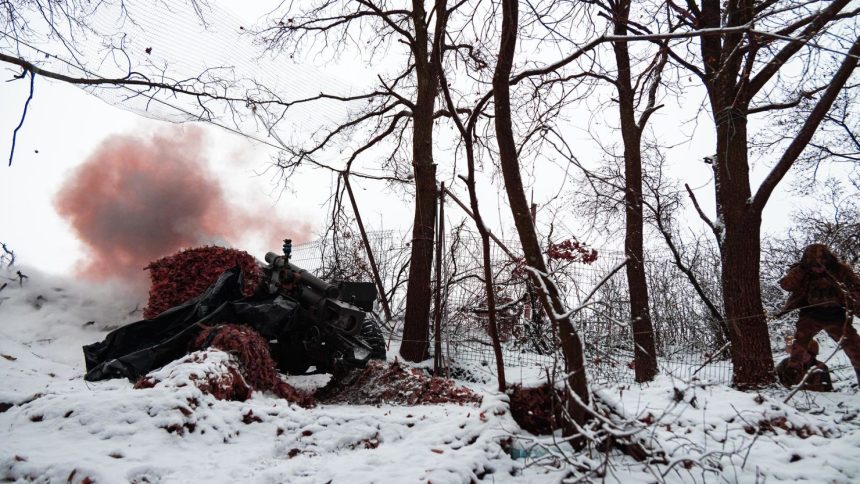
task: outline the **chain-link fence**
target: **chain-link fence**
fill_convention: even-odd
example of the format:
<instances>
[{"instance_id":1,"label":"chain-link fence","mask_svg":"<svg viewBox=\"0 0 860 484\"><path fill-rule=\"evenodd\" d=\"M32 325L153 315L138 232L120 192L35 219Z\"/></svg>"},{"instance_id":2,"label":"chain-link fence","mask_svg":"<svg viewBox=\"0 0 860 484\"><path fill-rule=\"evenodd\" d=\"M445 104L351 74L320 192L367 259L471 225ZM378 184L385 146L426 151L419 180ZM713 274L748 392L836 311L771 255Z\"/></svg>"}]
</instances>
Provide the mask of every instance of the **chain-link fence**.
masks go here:
<instances>
[{"instance_id":1,"label":"chain-link fence","mask_svg":"<svg viewBox=\"0 0 860 484\"><path fill-rule=\"evenodd\" d=\"M646 260L651 300L651 310L661 372L684 378L692 376L727 382L732 378L724 329L710 314L668 258ZM458 227L446 233L440 286L435 275L432 290L441 290L442 340L446 361L455 366L481 365L491 368L495 361L489 334L480 238L473 232ZM506 367L554 368L561 360L550 321L541 311L535 290L528 281L519 265L493 243L491 257L497 309L497 319ZM583 341L590 379L595 382L633 382L633 342L629 322L629 302L625 272L620 270L602 284L589 305L574 315L574 323ZM372 281L372 272L359 234L343 233L336 241L324 240L294 245L293 262L327 279ZM598 250L596 259L589 263L557 257L548 257L550 267L569 308L578 307L582 301L624 258L621 252ZM368 233L369 239L395 320L402 316L405 305L405 288L408 275L409 247L408 238L391 231ZM518 253L518 242L503 241L514 253Z\"/></svg>"}]
</instances>

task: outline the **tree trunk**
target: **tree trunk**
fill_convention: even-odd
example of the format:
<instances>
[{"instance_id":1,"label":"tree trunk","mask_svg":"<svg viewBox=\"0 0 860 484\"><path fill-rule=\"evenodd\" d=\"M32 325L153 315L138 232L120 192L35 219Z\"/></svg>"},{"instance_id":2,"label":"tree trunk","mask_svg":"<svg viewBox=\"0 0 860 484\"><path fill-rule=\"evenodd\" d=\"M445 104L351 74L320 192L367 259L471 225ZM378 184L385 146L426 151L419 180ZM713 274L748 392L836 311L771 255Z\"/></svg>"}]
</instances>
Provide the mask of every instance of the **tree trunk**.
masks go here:
<instances>
[{"instance_id":1,"label":"tree trunk","mask_svg":"<svg viewBox=\"0 0 860 484\"><path fill-rule=\"evenodd\" d=\"M743 34L729 34L723 37L706 37L701 39L701 52L707 80L706 85L716 126L715 199L717 215L715 230L721 250L722 286L725 319L728 326L732 345L733 385L739 388L757 388L774 382L775 378L770 343L760 291L760 233L761 211L753 208L749 175L748 151L747 110L751 98L755 91L750 89L750 83L741 72L744 56L729 54L741 45ZM726 24L730 26L744 25L754 17L754 3L748 0L727 6ZM704 28L721 25L721 3L702 3L702 20Z\"/></svg>"},{"instance_id":2,"label":"tree trunk","mask_svg":"<svg viewBox=\"0 0 860 484\"><path fill-rule=\"evenodd\" d=\"M625 175L626 187L625 198L626 218L625 251L628 261L626 271L629 291L634 350L635 380L641 382L653 380L657 373L656 344L649 309L649 300L644 261L641 168L641 161L637 161L638 154L628 158L625 149Z\"/></svg>"},{"instance_id":3,"label":"tree trunk","mask_svg":"<svg viewBox=\"0 0 860 484\"><path fill-rule=\"evenodd\" d=\"M771 347L766 319L761 300L759 262L760 257L759 242L759 219L750 214L751 221L727 224L726 243L724 248L722 265L723 277L723 287L725 310L732 338L733 382L734 386L741 389L756 388L775 382Z\"/></svg>"},{"instance_id":4,"label":"tree trunk","mask_svg":"<svg viewBox=\"0 0 860 484\"><path fill-rule=\"evenodd\" d=\"M630 60L627 42L617 42L613 44L618 70L616 83L619 99L620 125L624 147L625 181L625 212L626 216L625 239L625 253L628 259L626 270L629 291L632 334L634 346L634 361L635 381L640 382L651 381L657 374L656 348L649 308L649 300L644 261L643 236L643 216L641 130L636 121L634 101L635 93L632 86ZM623 0L617 4L614 31L615 35L627 35L627 21L630 9L630 0Z\"/></svg>"},{"instance_id":5,"label":"tree trunk","mask_svg":"<svg viewBox=\"0 0 860 484\"><path fill-rule=\"evenodd\" d=\"M414 168L416 188L416 203L413 230L406 306L403 339L399 354L407 361L418 362L427 359L429 355L429 318L431 303L431 270L434 245L433 242L434 234L436 187L435 168L429 150L423 158L430 159L422 164L417 163L419 154L415 155L416 163Z\"/></svg>"},{"instance_id":6,"label":"tree trunk","mask_svg":"<svg viewBox=\"0 0 860 484\"><path fill-rule=\"evenodd\" d=\"M761 299L760 280L760 213L751 207L751 195L749 179L747 136L747 123L745 117L730 108L717 112L717 168L716 195L723 226L722 255L722 287L725 315L731 337L734 387L743 388L757 388L775 382L775 376L766 318Z\"/></svg>"},{"instance_id":7,"label":"tree trunk","mask_svg":"<svg viewBox=\"0 0 860 484\"><path fill-rule=\"evenodd\" d=\"M499 151L499 160L512 213L527 264L542 275L529 272L538 290L540 300L548 315L554 319L566 311L554 284L546 277L547 271L529 208L521 178L519 161L512 128L509 82L515 50L518 25L518 0L502 0L502 28L498 61L493 80L496 132ZM582 343L569 318L561 318L557 320L569 388L578 398L579 402L569 396L564 404L571 419L578 425L584 424L588 416L587 407L589 400L586 374L584 367ZM576 435L575 425L565 422L563 433L567 436ZM584 446L584 438L574 438L571 442L575 449Z\"/></svg>"},{"instance_id":8,"label":"tree trunk","mask_svg":"<svg viewBox=\"0 0 860 484\"><path fill-rule=\"evenodd\" d=\"M812 39L818 35L850 4L850 0L834 0L790 28L793 39L765 59L756 58L760 53L770 53L771 49L762 49L756 36L740 32L717 36L705 36L700 39L702 70L697 72L704 80L716 126L715 194L718 219L713 228L721 248L722 284L726 323L729 329L734 367L734 385L741 388L759 387L774 382L774 371L765 314L761 303L760 282L760 232L761 214L770 195L809 142L816 129L857 65L857 55L860 51L860 38L856 41L829 85L776 165L752 198L749 178L747 116L751 100L767 86L785 65ZM699 29L746 26L758 16L767 15L757 20L780 17L780 13L764 13L764 4L750 0L727 2L704 0L698 5L689 1L694 25Z\"/></svg>"},{"instance_id":9,"label":"tree trunk","mask_svg":"<svg viewBox=\"0 0 860 484\"><path fill-rule=\"evenodd\" d=\"M431 275L433 251L436 197L436 166L433 159L433 147L434 107L437 93L439 66L435 55L428 55L429 35L425 19L426 13L423 0L413 0L412 20L414 25L415 41L412 47L416 66L417 93L413 117L413 165L416 190L412 242L403 337L400 354L405 360L415 362L422 361L429 357L429 318L431 302ZM444 29L446 20L444 15L437 17L436 29ZM437 31L434 49L440 36Z\"/></svg>"}]
</instances>

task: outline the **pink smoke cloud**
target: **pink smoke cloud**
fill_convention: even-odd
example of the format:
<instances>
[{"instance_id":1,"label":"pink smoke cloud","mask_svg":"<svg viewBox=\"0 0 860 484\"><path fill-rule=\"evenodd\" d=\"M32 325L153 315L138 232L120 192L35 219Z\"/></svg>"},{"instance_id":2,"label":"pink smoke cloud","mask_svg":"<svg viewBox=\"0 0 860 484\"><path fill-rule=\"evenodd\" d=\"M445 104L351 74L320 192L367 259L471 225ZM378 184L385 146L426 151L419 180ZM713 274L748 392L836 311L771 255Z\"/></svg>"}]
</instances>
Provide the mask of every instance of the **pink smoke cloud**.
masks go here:
<instances>
[{"instance_id":1,"label":"pink smoke cloud","mask_svg":"<svg viewBox=\"0 0 860 484\"><path fill-rule=\"evenodd\" d=\"M205 157L203 132L195 128L177 128L144 138L117 135L107 138L84 163L78 167L59 191L55 199L55 205L59 214L67 219L77 236L88 247L88 255L79 268L80 275L95 280L120 279L135 286L145 286L147 276L142 270L150 261L173 253L180 249L214 243L231 245L250 236L260 237L274 249L279 248L281 237L290 236L297 242L311 238L311 225L274 216L270 207L253 210L242 209L228 200L220 182L212 171Z\"/></svg>"}]
</instances>

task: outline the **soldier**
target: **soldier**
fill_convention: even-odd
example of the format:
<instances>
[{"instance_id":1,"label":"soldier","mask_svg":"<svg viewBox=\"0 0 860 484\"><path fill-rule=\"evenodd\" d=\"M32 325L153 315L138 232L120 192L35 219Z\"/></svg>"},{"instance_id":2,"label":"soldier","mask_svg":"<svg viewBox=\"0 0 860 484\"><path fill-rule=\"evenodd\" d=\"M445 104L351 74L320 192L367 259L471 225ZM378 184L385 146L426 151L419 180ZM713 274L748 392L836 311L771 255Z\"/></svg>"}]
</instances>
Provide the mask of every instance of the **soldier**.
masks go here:
<instances>
[{"instance_id":1,"label":"soldier","mask_svg":"<svg viewBox=\"0 0 860 484\"><path fill-rule=\"evenodd\" d=\"M779 281L779 285L790 294L785 306L779 314L784 314L798 308L800 312L789 360L786 365L797 372L811 359L808 350L809 343L817 333L823 330L835 341L841 341L843 349L850 360L860 383L860 336L852 324L854 313L860 313L860 277L846 264L840 261L827 246L820 244L813 244L806 247L800 262L791 267L787 275Z\"/></svg>"},{"instance_id":2,"label":"soldier","mask_svg":"<svg viewBox=\"0 0 860 484\"><path fill-rule=\"evenodd\" d=\"M789 388L793 387L802 381L807 372L811 372L803 386L804 390L823 392L828 392L833 391L832 381L830 375L829 369L824 363L817 360L817 356L819 353L819 346L816 340L812 339L808 345L806 354L801 368L793 368L789 366L790 358L785 358L777 365L776 370L780 383Z\"/></svg>"}]
</instances>

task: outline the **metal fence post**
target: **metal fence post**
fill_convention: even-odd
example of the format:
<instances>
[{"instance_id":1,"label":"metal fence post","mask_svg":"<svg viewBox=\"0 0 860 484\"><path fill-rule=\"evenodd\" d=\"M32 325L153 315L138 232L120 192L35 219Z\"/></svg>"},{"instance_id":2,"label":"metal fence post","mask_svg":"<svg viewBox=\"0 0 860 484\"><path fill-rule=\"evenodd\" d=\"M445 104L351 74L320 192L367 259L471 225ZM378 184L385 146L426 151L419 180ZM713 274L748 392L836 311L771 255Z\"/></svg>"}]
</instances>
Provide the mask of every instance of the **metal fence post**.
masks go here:
<instances>
[{"instance_id":1,"label":"metal fence post","mask_svg":"<svg viewBox=\"0 0 860 484\"><path fill-rule=\"evenodd\" d=\"M444 236L445 224L444 219L445 185L442 181L439 196L437 219L437 234L435 255L436 257L435 263L436 281L434 317L434 325L435 329L434 338L434 374L440 375L444 368L444 364L442 356L441 325L442 314L441 305L441 296L443 280L442 265L442 253L444 249Z\"/></svg>"}]
</instances>

